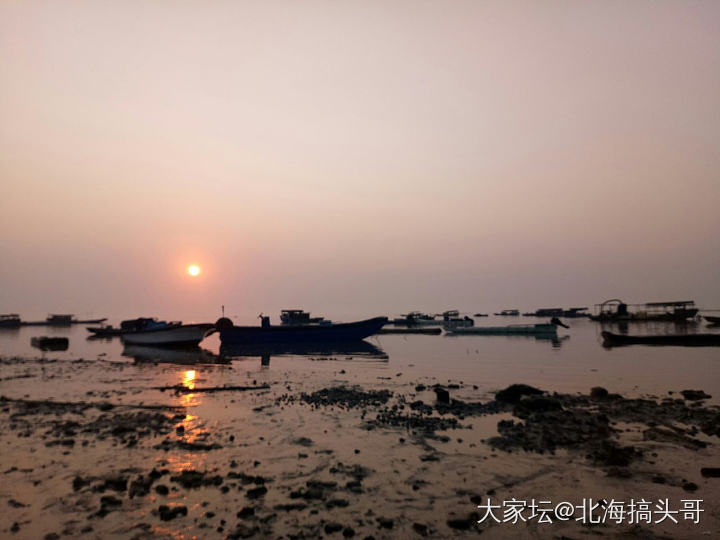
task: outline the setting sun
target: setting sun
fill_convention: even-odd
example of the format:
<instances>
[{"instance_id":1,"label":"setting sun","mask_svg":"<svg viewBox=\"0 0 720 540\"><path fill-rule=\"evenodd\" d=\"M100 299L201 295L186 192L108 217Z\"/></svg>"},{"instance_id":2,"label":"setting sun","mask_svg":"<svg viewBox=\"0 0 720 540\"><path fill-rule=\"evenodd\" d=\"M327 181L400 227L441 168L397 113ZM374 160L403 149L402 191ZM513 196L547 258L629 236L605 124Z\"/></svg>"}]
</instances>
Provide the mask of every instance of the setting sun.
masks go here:
<instances>
[{"instance_id":1,"label":"setting sun","mask_svg":"<svg viewBox=\"0 0 720 540\"><path fill-rule=\"evenodd\" d=\"M187 272L189 275L194 277L199 275L201 272L200 266L194 264L189 266L188 265Z\"/></svg>"}]
</instances>

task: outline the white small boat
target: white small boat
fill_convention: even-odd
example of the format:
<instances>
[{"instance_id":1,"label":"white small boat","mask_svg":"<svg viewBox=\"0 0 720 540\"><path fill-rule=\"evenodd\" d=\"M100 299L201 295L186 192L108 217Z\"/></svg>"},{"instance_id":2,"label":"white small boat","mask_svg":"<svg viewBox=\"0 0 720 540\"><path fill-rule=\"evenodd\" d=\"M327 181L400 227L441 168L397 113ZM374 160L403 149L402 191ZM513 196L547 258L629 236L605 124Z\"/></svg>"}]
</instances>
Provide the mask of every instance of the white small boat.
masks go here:
<instances>
[{"instance_id":1,"label":"white small boat","mask_svg":"<svg viewBox=\"0 0 720 540\"><path fill-rule=\"evenodd\" d=\"M448 328L447 333L451 335L466 335L470 334L477 335L555 335L557 332L557 325L552 323L543 324L513 325L494 327L464 327Z\"/></svg>"},{"instance_id":2,"label":"white small boat","mask_svg":"<svg viewBox=\"0 0 720 540\"><path fill-rule=\"evenodd\" d=\"M126 343L136 345L167 346L196 346L215 328L214 324L205 323L203 324L190 324L175 326L168 328L158 328L122 335L122 340Z\"/></svg>"}]
</instances>

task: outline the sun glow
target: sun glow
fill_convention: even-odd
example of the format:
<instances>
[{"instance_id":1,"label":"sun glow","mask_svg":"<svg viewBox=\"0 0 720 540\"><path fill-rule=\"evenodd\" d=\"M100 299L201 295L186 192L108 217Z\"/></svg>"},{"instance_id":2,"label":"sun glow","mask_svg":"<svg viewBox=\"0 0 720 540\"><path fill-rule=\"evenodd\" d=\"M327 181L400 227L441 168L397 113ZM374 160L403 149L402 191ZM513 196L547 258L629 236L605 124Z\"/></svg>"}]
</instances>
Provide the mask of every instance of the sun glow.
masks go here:
<instances>
[{"instance_id":1,"label":"sun glow","mask_svg":"<svg viewBox=\"0 0 720 540\"><path fill-rule=\"evenodd\" d=\"M183 385L191 390L193 390L195 386L196 372L195 370L188 370L184 372Z\"/></svg>"},{"instance_id":2,"label":"sun glow","mask_svg":"<svg viewBox=\"0 0 720 540\"><path fill-rule=\"evenodd\" d=\"M194 264L187 267L187 273L191 276L195 277L199 275L201 272L201 268L197 265Z\"/></svg>"}]
</instances>

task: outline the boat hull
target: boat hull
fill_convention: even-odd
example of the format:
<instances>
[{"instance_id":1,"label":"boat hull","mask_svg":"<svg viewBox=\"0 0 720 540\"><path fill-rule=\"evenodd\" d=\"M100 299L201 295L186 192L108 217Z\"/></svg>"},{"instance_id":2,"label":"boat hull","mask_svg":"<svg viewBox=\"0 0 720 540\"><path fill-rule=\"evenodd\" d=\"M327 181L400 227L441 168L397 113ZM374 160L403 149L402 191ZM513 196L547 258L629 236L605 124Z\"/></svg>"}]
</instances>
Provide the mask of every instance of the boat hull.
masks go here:
<instances>
[{"instance_id":1,"label":"boat hull","mask_svg":"<svg viewBox=\"0 0 720 540\"><path fill-rule=\"evenodd\" d=\"M121 335L123 342L135 345L164 346L162 347L182 347L198 345L215 326L212 324L192 324L188 325L183 325L171 328L163 328L126 334Z\"/></svg>"},{"instance_id":2,"label":"boat hull","mask_svg":"<svg viewBox=\"0 0 720 540\"><path fill-rule=\"evenodd\" d=\"M720 317L712 316L704 316L705 320L709 323L713 325L720 325Z\"/></svg>"},{"instance_id":3,"label":"boat hull","mask_svg":"<svg viewBox=\"0 0 720 540\"><path fill-rule=\"evenodd\" d=\"M535 325L516 325L497 327L475 327L455 328L447 330L449 335L555 335L557 332L557 326L554 324L537 324Z\"/></svg>"},{"instance_id":4,"label":"boat hull","mask_svg":"<svg viewBox=\"0 0 720 540\"><path fill-rule=\"evenodd\" d=\"M283 343L292 343L313 342L317 343L361 340L372 335L377 334L388 321L387 317L378 317L371 319L350 323L323 325L250 327L246 326L233 326L219 330L220 340L223 345L240 344Z\"/></svg>"},{"instance_id":5,"label":"boat hull","mask_svg":"<svg viewBox=\"0 0 720 540\"><path fill-rule=\"evenodd\" d=\"M687 334L665 335L628 335L616 334L605 331L602 334L604 347L609 347L640 344L645 345L686 346L720 346L720 334Z\"/></svg>"}]
</instances>

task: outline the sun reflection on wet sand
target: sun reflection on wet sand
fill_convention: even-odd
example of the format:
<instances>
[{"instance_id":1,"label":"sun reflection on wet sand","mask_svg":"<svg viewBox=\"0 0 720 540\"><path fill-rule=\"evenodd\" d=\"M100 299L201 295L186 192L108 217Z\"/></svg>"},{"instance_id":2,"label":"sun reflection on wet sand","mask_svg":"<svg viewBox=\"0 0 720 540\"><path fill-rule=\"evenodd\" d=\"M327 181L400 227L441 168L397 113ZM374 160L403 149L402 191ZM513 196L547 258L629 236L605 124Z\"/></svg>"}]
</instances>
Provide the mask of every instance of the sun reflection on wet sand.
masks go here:
<instances>
[{"instance_id":1,"label":"sun reflection on wet sand","mask_svg":"<svg viewBox=\"0 0 720 540\"><path fill-rule=\"evenodd\" d=\"M186 370L184 373L183 385L187 387L188 389L192 390L195 388L196 370Z\"/></svg>"}]
</instances>

